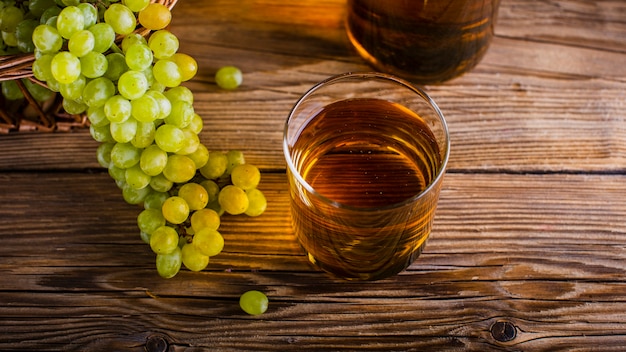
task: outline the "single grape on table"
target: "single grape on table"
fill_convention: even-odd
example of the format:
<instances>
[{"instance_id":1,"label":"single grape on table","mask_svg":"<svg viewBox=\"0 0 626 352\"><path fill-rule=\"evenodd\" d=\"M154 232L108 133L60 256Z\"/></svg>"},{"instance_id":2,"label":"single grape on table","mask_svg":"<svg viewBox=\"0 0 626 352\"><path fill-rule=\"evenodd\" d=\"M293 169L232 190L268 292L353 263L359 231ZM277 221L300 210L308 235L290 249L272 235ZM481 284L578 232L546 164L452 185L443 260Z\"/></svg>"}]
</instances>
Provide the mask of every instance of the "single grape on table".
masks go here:
<instances>
[{"instance_id":1,"label":"single grape on table","mask_svg":"<svg viewBox=\"0 0 626 352\"><path fill-rule=\"evenodd\" d=\"M259 315L265 313L268 308L269 302L267 296L263 293L259 291L255 290L251 290L242 294L239 301L241 309L245 312L251 315Z\"/></svg>"}]
</instances>

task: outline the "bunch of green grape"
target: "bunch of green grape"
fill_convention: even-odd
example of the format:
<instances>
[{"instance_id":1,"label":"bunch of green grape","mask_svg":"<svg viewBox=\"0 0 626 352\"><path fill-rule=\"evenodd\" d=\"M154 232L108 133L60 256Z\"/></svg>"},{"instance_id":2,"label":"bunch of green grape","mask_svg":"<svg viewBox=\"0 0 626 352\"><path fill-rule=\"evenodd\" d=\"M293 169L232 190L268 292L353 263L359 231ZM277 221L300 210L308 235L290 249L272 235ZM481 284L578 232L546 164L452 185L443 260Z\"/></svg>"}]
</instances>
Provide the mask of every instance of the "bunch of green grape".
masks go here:
<instances>
[{"instance_id":1,"label":"bunch of green grape","mask_svg":"<svg viewBox=\"0 0 626 352\"><path fill-rule=\"evenodd\" d=\"M203 119L194 111L192 91L180 84L190 79L197 73L197 63L191 56L178 52L179 40L174 34L165 29L171 20L170 10L164 5L144 0L125 0L109 3L103 11L95 3L51 0L56 13L32 29L32 41L36 59L32 65L33 75L62 96L64 109L71 114L85 113L90 122L90 135L100 143L97 152L98 163L105 167L120 189L126 202L144 206L137 219L141 237L156 255L156 267L159 274L166 279L175 276L183 265L191 271L204 270L211 256L217 255L224 248L224 239L218 230L222 214L257 216L264 212L267 204L264 194L257 188L261 176L258 168L245 162L242 152L209 151L200 141L198 135L203 127ZM229 66L215 81L231 90L241 83L241 71ZM151 31L147 38L134 32L138 24Z\"/></svg>"}]
</instances>

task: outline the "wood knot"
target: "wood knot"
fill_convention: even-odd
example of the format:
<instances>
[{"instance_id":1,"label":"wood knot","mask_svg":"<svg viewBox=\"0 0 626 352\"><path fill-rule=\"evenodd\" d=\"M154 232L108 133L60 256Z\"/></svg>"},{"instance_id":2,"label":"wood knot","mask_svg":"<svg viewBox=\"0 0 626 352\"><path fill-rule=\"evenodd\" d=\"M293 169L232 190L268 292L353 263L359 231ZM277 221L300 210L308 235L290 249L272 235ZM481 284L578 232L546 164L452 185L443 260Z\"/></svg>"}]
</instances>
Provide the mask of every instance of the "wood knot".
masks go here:
<instances>
[{"instance_id":1,"label":"wood knot","mask_svg":"<svg viewBox=\"0 0 626 352\"><path fill-rule=\"evenodd\" d=\"M496 321L491 327L490 331L492 336L496 341L503 342L507 342L511 341L516 338L517 329L514 324L508 321Z\"/></svg>"},{"instance_id":2,"label":"wood knot","mask_svg":"<svg viewBox=\"0 0 626 352\"><path fill-rule=\"evenodd\" d=\"M158 335L152 335L147 338L145 346L145 351L148 352L164 352L168 351L169 347L168 341L162 336Z\"/></svg>"}]
</instances>

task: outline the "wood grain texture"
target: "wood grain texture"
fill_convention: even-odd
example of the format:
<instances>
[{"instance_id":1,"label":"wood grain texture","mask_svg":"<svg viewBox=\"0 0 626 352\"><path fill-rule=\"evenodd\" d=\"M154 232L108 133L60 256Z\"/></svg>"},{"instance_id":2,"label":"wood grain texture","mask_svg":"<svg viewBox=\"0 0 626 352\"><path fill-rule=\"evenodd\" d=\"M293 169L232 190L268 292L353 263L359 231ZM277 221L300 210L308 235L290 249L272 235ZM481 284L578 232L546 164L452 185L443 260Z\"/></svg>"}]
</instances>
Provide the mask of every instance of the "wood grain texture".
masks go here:
<instances>
[{"instance_id":1,"label":"wood grain texture","mask_svg":"<svg viewBox=\"0 0 626 352\"><path fill-rule=\"evenodd\" d=\"M124 204L108 175L71 173L3 174L0 190L5 201L0 206L0 218L20 220L0 225L4 238L0 253L2 280L0 316L4 337L0 339L2 349L141 349L148 335L164 334L167 341L182 350L197 348L223 348L227 350L283 350L291 348L397 350L441 348L456 350L486 350L506 348L584 350L600 343L609 345L626 343L626 326L621 319L626 313L624 265L626 208L620 200L626 192L625 176L581 175L502 175L496 180L479 175L449 174L446 178L434 230L424 253L404 274L374 283L348 282L329 278L309 265L291 233L285 175L265 173L262 187L272 207L259 218L226 217L220 229L226 238L226 248L202 274L184 271L171 280L160 279L153 268L154 255L139 238L134 223L138 208ZM246 316L238 310L237 297L247 289L262 289L270 298L270 311L258 318ZM488 333L493 323L504 320L513 323L518 335L511 343L497 343ZM72 185L63 193L48 185L65 182Z\"/></svg>"},{"instance_id":2,"label":"wood grain texture","mask_svg":"<svg viewBox=\"0 0 626 352\"><path fill-rule=\"evenodd\" d=\"M343 30L344 0L243 0L178 0L171 29L181 38L181 50L194 56L201 66L197 77L187 84L195 93L195 108L204 118L203 142L212 150L239 149L264 172L261 187L270 202L267 212L258 218L225 216L221 228L227 247L201 274L184 270L170 281L159 278L154 267L154 255L139 237L135 219L140 209L125 203L113 181L95 160L96 144L85 129L71 133L0 135L0 350L5 351L281 351L298 350L327 351L621 351L626 345L626 201L626 21L626 2L619 0L502 0L495 39L486 57L472 72L443 84L424 87L441 106L450 126L452 152L432 235L422 256L411 267L396 277L376 282L348 282L330 278L309 264L291 232L287 183L281 148L282 125L293 104L313 84L336 73L368 69L351 49ZM248 289L262 290L270 297L270 310L254 318L240 311L237 298ZM244 84L234 92L218 90L212 78L218 67L234 63L244 71Z\"/></svg>"},{"instance_id":3,"label":"wood grain texture","mask_svg":"<svg viewBox=\"0 0 626 352\"><path fill-rule=\"evenodd\" d=\"M495 40L483 62L472 72L442 85L425 87L444 111L450 126L452 146L450 169L484 171L514 170L520 172L566 171L623 172L625 161L626 130L624 120L624 92L626 88L626 66L623 61L626 44L626 25L619 20L626 11L623 1L552 1L536 3L525 0L503 0ZM243 1L235 5L230 1L183 0L175 7L172 29L181 39L181 51L193 54L201 68L195 80L188 84L196 94L196 109L203 116L206 126L200 138L211 148L220 150L241 149L259 166L269 169L284 168L281 150L282 127L289 111L300 95L315 83L331 75L349 71L368 69L350 48L342 28L343 1L285 3L280 1ZM0 169L44 169L52 165L56 168L98 168L92 153L95 147L85 130L75 133L33 138L21 136L0 136ZM213 73L224 64L235 64L245 72L245 83L235 92L223 92L214 85Z\"/></svg>"}]
</instances>

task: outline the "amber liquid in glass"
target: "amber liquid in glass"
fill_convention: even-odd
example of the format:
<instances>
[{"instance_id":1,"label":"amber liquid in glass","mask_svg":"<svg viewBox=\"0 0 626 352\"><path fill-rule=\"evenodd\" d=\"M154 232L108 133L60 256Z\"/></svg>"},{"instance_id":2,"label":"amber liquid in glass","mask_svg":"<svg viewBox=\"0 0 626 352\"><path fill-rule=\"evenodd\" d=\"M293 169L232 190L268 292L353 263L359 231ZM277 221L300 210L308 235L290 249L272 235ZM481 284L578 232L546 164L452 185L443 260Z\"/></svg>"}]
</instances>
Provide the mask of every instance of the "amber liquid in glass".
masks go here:
<instances>
[{"instance_id":1,"label":"amber liquid in glass","mask_svg":"<svg viewBox=\"0 0 626 352\"><path fill-rule=\"evenodd\" d=\"M308 184L312 186L317 194L304 191L292 196L292 215L297 236L312 262L328 272L347 279L373 280L395 274L403 270L419 255L430 232L432 216L438 197L427 195L418 201L414 201L435 179L442 164L442 157L433 133L418 115L399 105L383 100L366 98L345 100L328 105L309 121L302 130L293 148L292 153L296 168Z\"/></svg>"},{"instance_id":2,"label":"amber liquid in glass","mask_svg":"<svg viewBox=\"0 0 626 352\"><path fill-rule=\"evenodd\" d=\"M419 83L438 83L455 77L473 68L482 58L490 45L494 33L493 29L500 0L349 0L346 24L349 38L356 49L365 60L378 70L394 74Z\"/></svg>"}]
</instances>

